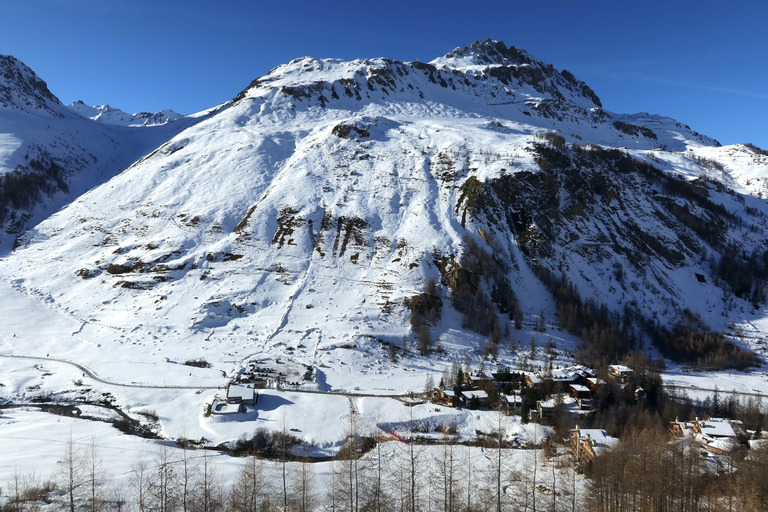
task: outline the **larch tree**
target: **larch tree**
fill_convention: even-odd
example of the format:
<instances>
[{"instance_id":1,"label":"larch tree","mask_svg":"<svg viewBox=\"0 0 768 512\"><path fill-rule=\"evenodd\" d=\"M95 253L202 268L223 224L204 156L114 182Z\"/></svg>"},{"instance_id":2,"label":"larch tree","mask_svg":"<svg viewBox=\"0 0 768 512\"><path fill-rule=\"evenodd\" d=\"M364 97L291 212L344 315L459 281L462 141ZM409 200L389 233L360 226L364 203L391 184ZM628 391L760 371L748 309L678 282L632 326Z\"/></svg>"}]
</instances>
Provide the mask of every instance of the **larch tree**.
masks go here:
<instances>
[{"instance_id":1,"label":"larch tree","mask_svg":"<svg viewBox=\"0 0 768 512\"><path fill-rule=\"evenodd\" d=\"M70 512L75 512L77 495L85 477L85 469L82 455L76 444L71 432L65 445L65 449L62 460L61 472L60 476L62 483L62 487L67 497Z\"/></svg>"}]
</instances>

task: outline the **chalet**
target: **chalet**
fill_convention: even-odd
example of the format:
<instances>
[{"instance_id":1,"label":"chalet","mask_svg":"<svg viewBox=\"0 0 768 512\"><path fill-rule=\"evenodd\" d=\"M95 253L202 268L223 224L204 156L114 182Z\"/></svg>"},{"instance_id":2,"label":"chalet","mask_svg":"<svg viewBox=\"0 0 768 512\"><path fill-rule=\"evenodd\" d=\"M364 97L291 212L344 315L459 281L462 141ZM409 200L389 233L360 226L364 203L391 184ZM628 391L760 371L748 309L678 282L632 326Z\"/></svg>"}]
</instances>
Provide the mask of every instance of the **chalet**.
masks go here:
<instances>
[{"instance_id":1,"label":"chalet","mask_svg":"<svg viewBox=\"0 0 768 512\"><path fill-rule=\"evenodd\" d=\"M696 418L693 424L693 429L694 433L707 436L718 439L728 438L733 439L737 439L737 434L731 421L726 418L711 418L707 420L703 420Z\"/></svg>"},{"instance_id":2,"label":"chalet","mask_svg":"<svg viewBox=\"0 0 768 512\"><path fill-rule=\"evenodd\" d=\"M622 365L610 365L608 368L609 374L611 377L619 382L624 383L628 382L633 373L632 369L626 366Z\"/></svg>"},{"instance_id":3,"label":"chalet","mask_svg":"<svg viewBox=\"0 0 768 512\"><path fill-rule=\"evenodd\" d=\"M474 389L486 389L486 386L491 385L495 385L495 380L493 376L489 373L479 370L470 374L465 374L465 383L469 386Z\"/></svg>"},{"instance_id":4,"label":"chalet","mask_svg":"<svg viewBox=\"0 0 768 512\"><path fill-rule=\"evenodd\" d=\"M524 377L527 386L535 388L539 387L543 384L544 380L537 374L530 372L526 372Z\"/></svg>"},{"instance_id":5,"label":"chalet","mask_svg":"<svg viewBox=\"0 0 768 512\"><path fill-rule=\"evenodd\" d=\"M526 383L530 387L537 387L546 382L550 382L554 384L556 389L558 388L567 393L570 384L587 384L587 379L596 377L596 373L593 369L580 365L567 366L567 367L551 369L545 372L522 372Z\"/></svg>"},{"instance_id":6,"label":"chalet","mask_svg":"<svg viewBox=\"0 0 768 512\"><path fill-rule=\"evenodd\" d=\"M587 385L593 392L608 383L606 381L597 377L587 377Z\"/></svg>"},{"instance_id":7,"label":"chalet","mask_svg":"<svg viewBox=\"0 0 768 512\"><path fill-rule=\"evenodd\" d=\"M587 367L580 365L569 366L555 369L551 371L552 380L557 383L561 383L564 391L567 390L569 384L573 383L580 384L586 384L586 380L591 377L595 377L596 375L595 371Z\"/></svg>"},{"instance_id":8,"label":"chalet","mask_svg":"<svg viewBox=\"0 0 768 512\"><path fill-rule=\"evenodd\" d=\"M669 428L671 437L682 438L688 438L692 437L693 433L693 423L688 422L680 421L676 417L676 421L670 422Z\"/></svg>"},{"instance_id":9,"label":"chalet","mask_svg":"<svg viewBox=\"0 0 768 512\"><path fill-rule=\"evenodd\" d=\"M540 376L545 380L551 381L555 385L552 389L563 391L567 391L570 384L578 382L579 376L568 368L560 368L549 370Z\"/></svg>"},{"instance_id":10,"label":"chalet","mask_svg":"<svg viewBox=\"0 0 768 512\"><path fill-rule=\"evenodd\" d=\"M478 406L483 407L488 407L488 395L486 391L482 390L464 390L460 392L461 399L465 405L465 406L470 404L470 401L477 400Z\"/></svg>"},{"instance_id":11,"label":"chalet","mask_svg":"<svg viewBox=\"0 0 768 512\"><path fill-rule=\"evenodd\" d=\"M580 409L587 410L592 408L592 397L590 389L583 385L579 384L570 384L570 390L571 394L576 400L579 405Z\"/></svg>"},{"instance_id":12,"label":"chalet","mask_svg":"<svg viewBox=\"0 0 768 512\"><path fill-rule=\"evenodd\" d=\"M255 405L257 401L258 397L256 390L252 385L246 384L238 384L230 383L227 388L227 395L226 402L232 404Z\"/></svg>"},{"instance_id":13,"label":"chalet","mask_svg":"<svg viewBox=\"0 0 768 512\"><path fill-rule=\"evenodd\" d=\"M704 437L700 437L696 439L703 448L708 451L717 455L726 455L738 446L738 444L735 440L726 438L722 439L717 439Z\"/></svg>"},{"instance_id":14,"label":"chalet","mask_svg":"<svg viewBox=\"0 0 768 512\"><path fill-rule=\"evenodd\" d=\"M554 400L549 399L551 400L537 401L537 411L539 420L543 422L548 421L554 420L555 414L555 404Z\"/></svg>"},{"instance_id":15,"label":"chalet","mask_svg":"<svg viewBox=\"0 0 768 512\"><path fill-rule=\"evenodd\" d=\"M439 404L446 406L453 407L457 407L459 400L456 394L453 389L446 389L434 388L432 395L432 401Z\"/></svg>"},{"instance_id":16,"label":"chalet","mask_svg":"<svg viewBox=\"0 0 768 512\"><path fill-rule=\"evenodd\" d=\"M518 412L522 409L523 402L523 398L518 394L500 394L500 400L501 404L506 414L510 414Z\"/></svg>"},{"instance_id":17,"label":"chalet","mask_svg":"<svg viewBox=\"0 0 768 512\"><path fill-rule=\"evenodd\" d=\"M581 429L577 426L571 432L571 446L574 457L582 466L586 466L604 451L612 448L618 444L618 439L608 435L606 431L601 429Z\"/></svg>"},{"instance_id":18,"label":"chalet","mask_svg":"<svg viewBox=\"0 0 768 512\"><path fill-rule=\"evenodd\" d=\"M733 450L745 436L738 422L723 418L712 418L705 420L697 418L692 422L682 422L676 420L670 424L670 432L672 436L680 438L689 438L700 444L706 450L717 455L723 455Z\"/></svg>"}]
</instances>

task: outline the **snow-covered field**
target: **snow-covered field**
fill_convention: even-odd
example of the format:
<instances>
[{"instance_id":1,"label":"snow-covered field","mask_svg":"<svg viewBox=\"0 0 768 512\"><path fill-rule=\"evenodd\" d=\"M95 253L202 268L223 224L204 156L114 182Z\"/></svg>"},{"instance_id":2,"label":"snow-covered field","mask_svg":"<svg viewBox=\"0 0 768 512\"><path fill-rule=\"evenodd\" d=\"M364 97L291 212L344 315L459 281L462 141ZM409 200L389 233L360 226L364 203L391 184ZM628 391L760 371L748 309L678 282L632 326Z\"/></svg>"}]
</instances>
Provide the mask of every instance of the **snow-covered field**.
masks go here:
<instances>
[{"instance_id":1,"label":"snow-covered field","mask_svg":"<svg viewBox=\"0 0 768 512\"><path fill-rule=\"evenodd\" d=\"M267 389L261 392L257 406L235 416L204 416L204 405L221 393L233 371L240 369L240 360L227 359L251 352L238 346L242 339L205 334L207 342L222 350L209 370L178 364L186 346L168 341L152 344L153 350L120 341L113 331L79 323L46 302L32 299L5 285L0 288L0 308L4 313L4 332L0 337L0 403L28 404L38 398L76 404L81 416L76 418L41 411L33 406L0 409L0 452L10 454L0 458L0 486L9 491L16 478L61 481L65 449L71 441L82 456L95 450L102 462L103 487L128 489L139 460L155 464L164 450L171 450L170 459L180 461L183 453L174 441L184 437L211 447L252 437L257 430L286 431L303 441L299 453L319 457L335 455L347 438L352 421L360 433L385 440L384 457L391 461L402 445L390 432L407 438L414 429L424 438L441 439L440 429L447 425L455 430L454 440L476 442L478 432L492 433L498 429L499 416L491 411L458 410L427 404L407 406L404 399ZM422 392L428 373L437 381L464 345L453 345L448 336L444 355L428 361L414 356L392 365L384 352L367 356L364 349L345 349L317 369L316 381L303 386L309 391L318 389L380 395L404 395ZM162 438L152 440L122 433L108 422L117 418L114 410L81 402L94 403L106 398L128 416L149 424L146 413L159 417L155 430ZM501 424L506 440L522 447L552 434L548 427L521 424L519 416L502 417ZM206 456L223 482L233 483L246 461L220 452L195 450L186 454L196 460ZM533 455L531 449L505 452L505 464L521 472L528 471ZM317 488L324 491L330 483L333 462L312 463ZM488 462L479 448L467 448L479 468ZM421 446L421 461L438 456L438 448ZM266 462L271 481L277 482L279 473L274 463ZM261 356L284 357L282 349ZM65 360L84 366L96 379ZM546 483L548 476L540 476L540 482ZM480 364L473 354L472 365Z\"/></svg>"},{"instance_id":2,"label":"snow-covered field","mask_svg":"<svg viewBox=\"0 0 768 512\"><path fill-rule=\"evenodd\" d=\"M66 501L67 455L71 451L80 463L96 463L98 467L97 480L99 497L113 503L117 499L128 501L129 507L135 507L137 496L136 476L142 463L154 475L162 462L171 463L177 482L185 478L185 458L192 478L199 478L201 465L205 464L211 483L229 489L251 461L246 457L233 457L214 450L185 450L172 444L123 435L107 424L53 415L26 409L5 409L0 417L0 449L6 455L0 459L0 476L6 498L12 496L16 486L41 486L48 482L58 483L59 490L51 495L52 501L48 506L39 504L42 510L60 510ZM551 505L553 497L564 509L580 501L584 493L583 476L573 474L565 451L553 458L546 458L540 450L504 449L502 465L502 499L505 503L530 504L532 491L538 493L538 499ZM283 468L289 479L289 492L295 497L295 480L302 470L308 471L314 505L332 502L333 486L343 468L343 462L316 462L303 469L298 462L288 462L284 469L281 462L260 461L262 482L274 500L279 501ZM493 450L468 446L455 448L453 455L457 497L471 488L475 502L482 496L482 489L492 495L494 489L492 469L496 455ZM433 503L441 494L438 485L443 476L435 469L446 457L441 446L419 445L414 452L418 494L422 503ZM380 448L367 454L358 462L361 473L377 464L382 464L386 485L396 487L397 476L410 455L408 445L397 441L381 442ZM89 486L87 470L78 477L79 486ZM82 488L77 491L78 502L88 500Z\"/></svg>"},{"instance_id":3,"label":"snow-covered field","mask_svg":"<svg viewBox=\"0 0 768 512\"><path fill-rule=\"evenodd\" d=\"M210 358L213 368L195 368L178 363L187 347L169 340L147 344L153 348L121 343L112 330L81 324L44 301L33 300L6 285L0 287L0 309L5 313L4 332L0 337L0 401L25 404L40 396L75 404L79 400L97 402L106 396L127 415L146 422L145 412L158 416L157 433L166 440L191 439L212 447L252 436L257 429L285 430L302 440L304 453L320 457L336 454L346 438L353 418L361 433L389 438L388 430L406 436L414 428L423 436L440 438L439 429L446 424L455 429L457 440L474 441L478 431L489 433L498 429L498 416L492 411L459 410L426 404L407 407L404 399L327 393L306 393L299 390L263 390L257 406L236 416L204 416L204 405L222 390L250 350L237 346L243 339L207 334L204 342L220 349L219 357ZM0 482L8 482L18 473L34 473L43 479L60 464L63 449L70 436L83 448L95 442L105 462L105 471L112 479L127 479L139 453L150 460L171 443L123 434L104 420L115 419L113 410L80 404L83 419L45 413L32 408L4 408L0 417L0 451L11 454L0 461ZM444 355L427 359L415 357L391 364L382 348L376 347L379 352L366 355L365 347L328 352L326 366L318 366L317 381L303 384L305 390L345 391L352 394L404 395L422 392L428 374L437 382L464 345L446 343ZM687 388L690 396L702 399L708 392L697 392L693 387L768 394L768 379L760 371L748 374L668 371L664 381ZM536 424L522 425L518 416L501 417L506 439L524 446L552 433ZM213 457L224 479L234 478L243 461L222 453ZM565 347L574 341L550 327L546 334ZM259 354L276 359L285 356L282 349ZM329 464L314 465L318 474L329 476ZM513 366L521 355L508 354L501 359ZM74 362L93 372L98 381L73 364L56 359ZM476 368L480 363L473 351L470 359ZM214 356L216 351L199 355Z\"/></svg>"}]
</instances>

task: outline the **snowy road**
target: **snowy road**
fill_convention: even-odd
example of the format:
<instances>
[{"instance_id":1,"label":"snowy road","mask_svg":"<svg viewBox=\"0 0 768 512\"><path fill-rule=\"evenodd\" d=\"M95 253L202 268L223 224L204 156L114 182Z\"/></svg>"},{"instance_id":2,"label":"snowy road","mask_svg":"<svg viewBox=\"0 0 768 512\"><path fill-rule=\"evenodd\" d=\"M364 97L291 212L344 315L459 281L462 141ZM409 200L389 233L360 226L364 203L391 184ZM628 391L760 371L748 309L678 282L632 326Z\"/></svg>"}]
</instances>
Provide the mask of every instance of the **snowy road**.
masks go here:
<instances>
[{"instance_id":1,"label":"snowy road","mask_svg":"<svg viewBox=\"0 0 768 512\"><path fill-rule=\"evenodd\" d=\"M151 385L131 383L122 383L108 380L99 376L90 369L78 363L69 360L47 357L0 354L0 358L9 358L29 360L48 361L53 361L73 366L81 371L87 376L100 383L112 386L128 388L155 389L173 389L196 390L217 390L222 386L195 386L159 385ZM285 390L294 393L319 394L324 395L352 397L391 398L399 399L414 395L410 392L397 394L387 394L357 393L345 391L334 391L328 392L324 391L295 389L291 388Z\"/></svg>"}]
</instances>

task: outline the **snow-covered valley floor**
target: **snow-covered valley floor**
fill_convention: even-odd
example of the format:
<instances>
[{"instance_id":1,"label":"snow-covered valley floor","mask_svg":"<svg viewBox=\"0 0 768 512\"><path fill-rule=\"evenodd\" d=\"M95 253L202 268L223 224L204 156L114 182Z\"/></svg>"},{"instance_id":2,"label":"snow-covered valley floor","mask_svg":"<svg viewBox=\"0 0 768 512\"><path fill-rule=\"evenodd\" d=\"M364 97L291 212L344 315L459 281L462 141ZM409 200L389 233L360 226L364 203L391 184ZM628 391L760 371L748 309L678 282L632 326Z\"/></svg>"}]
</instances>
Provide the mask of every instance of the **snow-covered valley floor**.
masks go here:
<instances>
[{"instance_id":1,"label":"snow-covered valley floor","mask_svg":"<svg viewBox=\"0 0 768 512\"><path fill-rule=\"evenodd\" d=\"M204 416L204 407L217 395L221 396L231 378L253 357L276 361L292 357L280 346L256 355L244 336L218 335L213 330L191 339L141 339L140 333L126 333L76 320L50 303L26 296L9 285L0 285L0 309L5 313L0 341L0 403L13 406L0 409L0 481L5 489L17 478L60 479L65 448L73 443L83 453L96 450L103 465L103 486L127 489L139 460L156 461L169 450L171 460L180 461L185 453L175 442L184 437L215 450L193 450L191 457L213 464L222 482L233 483L247 461L214 449L218 446L230 446L239 439L249 439L257 430L288 431L302 441L301 454L322 458L333 457L345 444L352 422L362 434L392 440L391 432L407 436L413 428L429 439L442 439L441 428L448 424L454 432L453 441L476 443L479 432L492 433L501 425L507 442L525 448L552 434L552 430L534 423L524 425L518 416L499 416L496 412L446 408L427 403L407 407L403 396L422 393L429 375L436 382L455 359L479 368L480 346L468 351L465 343L452 345L447 334L444 353L427 358L412 355L392 364L384 348L373 341L367 346L322 351L317 357L315 379L291 389L263 389L256 406L234 416ZM704 399L713 390L768 395L768 378L762 370L746 373L722 372L690 372L672 368L664 374L665 382L694 398ZM543 334L532 331L516 334L521 340L533 337L541 348L545 336L555 340L561 351L557 363L566 364L576 340L551 327ZM119 419L118 411L153 427L157 440L121 433L110 421ZM505 464L519 472L529 471L536 449L505 450ZM318 489L328 489L339 462L318 462L311 465ZM81 417L63 416L41 411L39 402L75 404ZM535 366L545 362L530 357L526 344L515 353L504 351L498 363L514 367L523 357ZM190 346L198 346L211 368L199 368L182 364ZM423 461L439 456L439 447L421 446ZM399 457L401 442L383 442L391 458ZM479 447L464 449L480 463L488 458ZM278 482L277 462L264 462L270 469L271 481ZM111 408L95 406L105 400Z\"/></svg>"}]
</instances>

